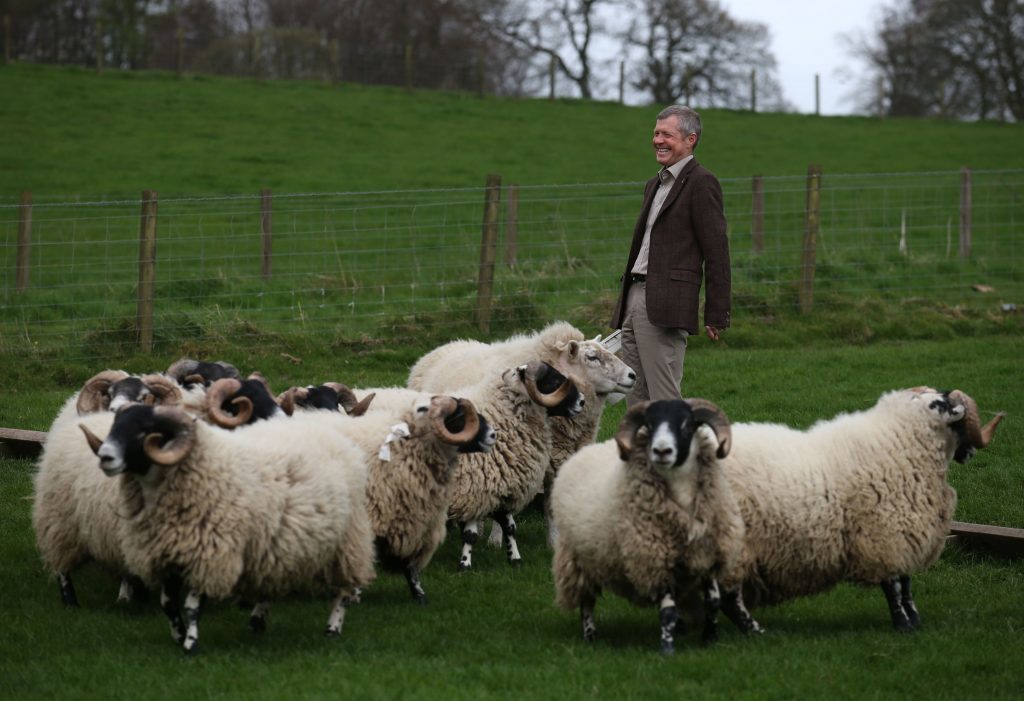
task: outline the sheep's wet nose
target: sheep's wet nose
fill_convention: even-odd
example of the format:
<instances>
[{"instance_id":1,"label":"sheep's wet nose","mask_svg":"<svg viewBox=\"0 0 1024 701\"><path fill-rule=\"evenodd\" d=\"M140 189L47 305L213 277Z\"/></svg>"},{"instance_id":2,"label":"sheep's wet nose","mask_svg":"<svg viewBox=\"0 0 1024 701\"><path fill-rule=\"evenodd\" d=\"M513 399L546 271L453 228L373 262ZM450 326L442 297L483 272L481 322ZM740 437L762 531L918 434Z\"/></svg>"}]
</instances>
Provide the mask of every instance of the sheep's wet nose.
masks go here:
<instances>
[{"instance_id":1,"label":"sheep's wet nose","mask_svg":"<svg viewBox=\"0 0 1024 701\"><path fill-rule=\"evenodd\" d=\"M671 457L674 452L673 448L669 446L652 446L652 452L654 456L662 461L664 461Z\"/></svg>"}]
</instances>

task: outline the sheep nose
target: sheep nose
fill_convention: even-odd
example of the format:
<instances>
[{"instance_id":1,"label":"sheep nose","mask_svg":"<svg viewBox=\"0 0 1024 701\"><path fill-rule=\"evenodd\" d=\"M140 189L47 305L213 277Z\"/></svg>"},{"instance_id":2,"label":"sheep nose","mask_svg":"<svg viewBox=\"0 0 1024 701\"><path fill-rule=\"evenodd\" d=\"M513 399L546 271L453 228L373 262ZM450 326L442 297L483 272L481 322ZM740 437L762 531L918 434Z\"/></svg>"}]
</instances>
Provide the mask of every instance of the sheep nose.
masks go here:
<instances>
[{"instance_id":1,"label":"sheep nose","mask_svg":"<svg viewBox=\"0 0 1024 701\"><path fill-rule=\"evenodd\" d=\"M634 371L630 370L627 375L627 378L635 382L636 378L636 374Z\"/></svg>"}]
</instances>

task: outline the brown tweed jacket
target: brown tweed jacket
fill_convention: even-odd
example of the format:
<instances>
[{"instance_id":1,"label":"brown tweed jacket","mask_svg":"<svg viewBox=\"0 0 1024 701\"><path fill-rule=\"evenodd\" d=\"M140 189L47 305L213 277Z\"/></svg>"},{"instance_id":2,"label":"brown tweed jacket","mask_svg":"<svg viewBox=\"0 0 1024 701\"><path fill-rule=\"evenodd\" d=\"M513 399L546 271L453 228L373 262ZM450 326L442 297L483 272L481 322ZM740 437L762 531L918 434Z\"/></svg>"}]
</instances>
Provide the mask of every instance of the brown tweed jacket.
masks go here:
<instances>
[{"instance_id":1,"label":"brown tweed jacket","mask_svg":"<svg viewBox=\"0 0 1024 701\"><path fill-rule=\"evenodd\" d=\"M657 326L686 329L690 334L698 334L699 289L706 274L704 324L721 329L730 326L731 304L731 270L721 187L716 177L693 159L684 167L669 193L652 227L646 287L646 306L650 322ZM612 328L622 328L626 299L630 284L630 272L641 247L647 219L659 182L658 176L646 182L642 211L635 225L629 258L621 282L621 289L611 323Z\"/></svg>"}]
</instances>

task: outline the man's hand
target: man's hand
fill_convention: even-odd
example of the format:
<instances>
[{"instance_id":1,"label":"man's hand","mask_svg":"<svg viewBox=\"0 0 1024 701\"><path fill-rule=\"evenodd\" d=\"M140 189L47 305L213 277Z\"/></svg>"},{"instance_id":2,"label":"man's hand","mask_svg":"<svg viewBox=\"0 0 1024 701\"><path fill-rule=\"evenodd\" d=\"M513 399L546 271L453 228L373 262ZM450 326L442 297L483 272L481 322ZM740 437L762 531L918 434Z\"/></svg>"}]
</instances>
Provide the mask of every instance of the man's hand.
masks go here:
<instances>
[{"instance_id":1,"label":"man's hand","mask_svg":"<svg viewBox=\"0 0 1024 701\"><path fill-rule=\"evenodd\" d=\"M706 334L710 340L714 341L718 341L720 336L720 330L713 326L705 325Z\"/></svg>"}]
</instances>

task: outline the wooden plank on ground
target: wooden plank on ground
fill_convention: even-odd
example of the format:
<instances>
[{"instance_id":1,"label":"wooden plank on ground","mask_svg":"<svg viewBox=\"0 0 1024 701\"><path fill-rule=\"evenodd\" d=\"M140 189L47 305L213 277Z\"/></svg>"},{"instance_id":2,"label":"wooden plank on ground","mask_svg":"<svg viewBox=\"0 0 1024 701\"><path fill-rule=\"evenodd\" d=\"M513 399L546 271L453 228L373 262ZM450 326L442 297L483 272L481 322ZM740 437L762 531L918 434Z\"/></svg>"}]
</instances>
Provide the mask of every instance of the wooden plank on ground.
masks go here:
<instances>
[{"instance_id":1,"label":"wooden plank on ground","mask_svg":"<svg viewBox=\"0 0 1024 701\"><path fill-rule=\"evenodd\" d=\"M980 545L1006 554L1017 555L1024 555L1024 529L953 521L949 533L970 543Z\"/></svg>"},{"instance_id":2,"label":"wooden plank on ground","mask_svg":"<svg viewBox=\"0 0 1024 701\"><path fill-rule=\"evenodd\" d=\"M9 455L17 457L33 457L39 453L46 438L46 432L0 427L0 455Z\"/></svg>"}]
</instances>

